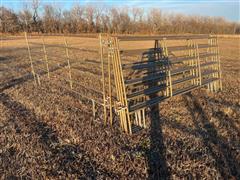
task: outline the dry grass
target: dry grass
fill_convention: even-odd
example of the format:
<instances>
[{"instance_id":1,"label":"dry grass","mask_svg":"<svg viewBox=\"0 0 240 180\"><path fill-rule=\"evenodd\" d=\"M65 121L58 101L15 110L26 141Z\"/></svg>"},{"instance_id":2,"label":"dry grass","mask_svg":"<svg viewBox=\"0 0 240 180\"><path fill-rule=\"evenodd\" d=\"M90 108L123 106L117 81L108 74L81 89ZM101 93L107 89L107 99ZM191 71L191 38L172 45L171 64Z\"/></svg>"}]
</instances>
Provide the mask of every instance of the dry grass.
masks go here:
<instances>
[{"instance_id":1,"label":"dry grass","mask_svg":"<svg viewBox=\"0 0 240 180\"><path fill-rule=\"evenodd\" d=\"M2 179L18 177L19 178L39 179L46 178L81 178L98 179L113 178L144 179L150 177L195 179L205 178L210 179L240 179L240 146L239 142L240 136L240 47L238 39L219 39L220 50L223 74L223 91L215 94L209 93L204 89L197 90L189 94L170 99L160 104L160 114L153 115L159 120L159 130L155 131L150 128L141 131L130 137L120 132L119 126L115 124L112 128L103 126L102 119L102 108L98 107L97 119L92 119L91 102L81 98L77 95L57 86L56 83L68 85L66 81L59 79L57 74L62 74L61 78L68 76L62 67L52 72L51 81L48 81L45 74L40 87L35 87L29 74L30 70L25 40L20 38L16 40L5 40L1 42L0 73L1 90L0 95L0 148L0 173ZM101 90L100 71L99 61L97 53L82 51L71 52L72 58L77 60L73 64L80 69L75 77L77 81L90 86L97 90ZM99 41L91 39L72 38L67 40L71 46L97 50ZM101 99L101 95L75 86L78 91L95 98ZM45 41L50 44L62 44L62 37L50 37ZM63 56L62 50L52 48L50 58L54 55ZM125 47L139 49L134 45L126 44ZM40 56L33 59L40 61L44 57ZM32 42L41 42L33 37ZM143 43L140 47L152 45ZM160 167L158 171L154 170L154 166Z\"/></svg>"}]
</instances>

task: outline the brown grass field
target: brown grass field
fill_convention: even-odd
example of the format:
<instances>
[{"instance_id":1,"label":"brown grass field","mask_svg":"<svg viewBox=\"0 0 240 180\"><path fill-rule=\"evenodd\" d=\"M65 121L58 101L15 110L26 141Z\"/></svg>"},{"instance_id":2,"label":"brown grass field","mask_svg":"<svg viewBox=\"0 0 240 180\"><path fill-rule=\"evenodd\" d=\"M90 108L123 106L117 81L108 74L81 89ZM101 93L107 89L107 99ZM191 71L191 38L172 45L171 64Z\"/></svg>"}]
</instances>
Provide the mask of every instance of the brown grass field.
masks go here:
<instances>
[{"instance_id":1,"label":"brown grass field","mask_svg":"<svg viewBox=\"0 0 240 180\"><path fill-rule=\"evenodd\" d=\"M203 88L184 95L171 98L160 103L160 113L155 115L159 120L159 130L157 134L149 128L144 129L135 133L131 136L122 133L118 124L114 123L113 127L104 126L102 118L102 108L98 106L97 117L92 118L91 102L83 98L79 94L68 90L70 86L66 80L68 75L66 70L63 66L65 53L64 49L53 47L46 48L49 56L50 80L41 69L45 68L41 46L34 44L42 42L36 37L30 37L34 63L39 65L37 70L41 75L41 86L35 86L31 75L31 71L25 39L21 37L14 37L6 36L1 39L0 61L0 179L143 179L160 177L158 179L240 179L240 38L220 38L219 42L223 83L223 92L211 93ZM75 83L73 85L76 92L93 98L101 102L101 79L100 62L98 54L98 40L89 38L68 37L69 46L85 49L83 50L70 50L73 79L77 82L92 88L90 91ZM47 37L45 40L47 44L51 45L63 44L63 38L59 37ZM140 48L136 45L124 43L124 48ZM140 43L141 48L148 47L153 44ZM154 167L157 163L159 167L157 171Z\"/></svg>"}]
</instances>

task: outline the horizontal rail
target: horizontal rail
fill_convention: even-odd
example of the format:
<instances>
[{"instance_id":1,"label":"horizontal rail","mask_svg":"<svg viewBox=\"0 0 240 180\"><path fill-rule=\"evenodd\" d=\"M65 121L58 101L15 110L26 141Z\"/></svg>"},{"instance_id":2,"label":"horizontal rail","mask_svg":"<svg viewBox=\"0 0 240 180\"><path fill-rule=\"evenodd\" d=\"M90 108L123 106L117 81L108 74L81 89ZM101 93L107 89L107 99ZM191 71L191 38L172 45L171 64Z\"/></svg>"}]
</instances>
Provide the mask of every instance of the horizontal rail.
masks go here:
<instances>
[{"instance_id":1,"label":"horizontal rail","mask_svg":"<svg viewBox=\"0 0 240 180\"><path fill-rule=\"evenodd\" d=\"M197 88L201 88L200 87L199 85L193 85L180 89L173 91L173 96L180 95L180 94L184 94L193 90Z\"/></svg>"},{"instance_id":2,"label":"horizontal rail","mask_svg":"<svg viewBox=\"0 0 240 180\"><path fill-rule=\"evenodd\" d=\"M93 87L90 87L80 83L78 81L71 79L73 80L63 79L66 80L68 82L73 82L73 84L76 84L82 87L87 90L93 91L94 93L101 94L102 96L103 92L102 91L94 89Z\"/></svg>"},{"instance_id":3,"label":"horizontal rail","mask_svg":"<svg viewBox=\"0 0 240 180\"><path fill-rule=\"evenodd\" d=\"M114 36L116 37L121 41L139 41L156 40L176 40L193 39L205 39L211 37L208 35L184 35L180 36L174 35L164 35L160 36Z\"/></svg>"},{"instance_id":4,"label":"horizontal rail","mask_svg":"<svg viewBox=\"0 0 240 180\"><path fill-rule=\"evenodd\" d=\"M207 71L201 72L201 76L207 76L212 74L220 72L217 70L205 70Z\"/></svg>"},{"instance_id":5,"label":"horizontal rail","mask_svg":"<svg viewBox=\"0 0 240 180\"><path fill-rule=\"evenodd\" d=\"M167 68L166 70L162 70L160 71L164 71L166 72L162 72L152 73L143 77L133 79L125 80L125 82L126 86L133 85L141 83L148 82L150 83L155 81L164 80L168 75L167 71L169 70ZM196 66L186 66L188 67L177 68L179 69L170 70L171 74L171 76L177 75L182 73L196 69L198 69L198 67ZM152 72L154 72L153 70ZM149 82L150 81L152 82Z\"/></svg>"},{"instance_id":6,"label":"horizontal rail","mask_svg":"<svg viewBox=\"0 0 240 180\"><path fill-rule=\"evenodd\" d=\"M93 52L97 53L99 52L98 50L90 49L80 48L71 46L71 43L70 45L69 43L70 47L69 45L67 48L71 50L79 50L89 52ZM65 45L48 44L45 44L45 47L48 48L61 48L66 49L66 47ZM32 46L31 48L42 48L43 45L40 43L31 42L28 44L39 45L39 47Z\"/></svg>"},{"instance_id":7,"label":"horizontal rail","mask_svg":"<svg viewBox=\"0 0 240 180\"><path fill-rule=\"evenodd\" d=\"M134 92L131 94L127 95L127 99L130 100L134 98L141 97L146 95L150 95L158 92L162 90L165 90L168 86L165 84L163 84L158 86L152 87L145 89L135 92Z\"/></svg>"},{"instance_id":8,"label":"horizontal rail","mask_svg":"<svg viewBox=\"0 0 240 180\"><path fill-rule=\"evenodd\" d=\"M215 56L219 54L215 53L199 53L199 58L205 58Z\"/></svg>"},{"instance_id":9,"label":"horizontal rail","mask_svg":"<svg viewBox=\"0 0 240 180\"><path fill-rule=\"evenodd\" d=\"M179 68L177 69L171 70L171 74L172 76L175 75L183 73L187 71L193 70L199 68L195 66L188 66L186 67Z\"/></svg>"},{"instance_id":10,"label":"horizontal rail","mask_svg":"<svg viewBox=\"0 0 240 180\"><path fill-rule=\"evenodd\" d=\"M148 67L148 66L161 65L162 59L160 60L154 60L150 59L150 60L134 62L135 63L130 63L124 64L122 65L123 69L139 69L143 68L143 69ZM181 63L185 61L188 61L196 59L198 57L190 56L180 56L178 57L168 57L168 60L170 64L179 63ZM199 58L202 58L209 57L217 55L216 53L200 53L199 56ZM165 60L167 61L167 57Z\"/></svg>"},{"instance_id":11,"label":"horizontal rail","mask_svg":"<svg viewBox=\"0 0 240 180\"><path fill-rule=\"evenodd\" d=\"M71 46L71 43L70 46L67 48L71 50L72 49L73 50L77 50L89 52L99 53L99 51L98 50L90 49L80 48Z\"/></svg>"},{"instance_id":12,"label":"horizontal rail","mask_svg":"<svg viewBox=\"0 0 240 180\"><path fill-rule=\"evenodd\" d=\"M151 81L150 83L157 80L165 80L162 78L166 78L167 74L167 72L159 72L161 73L152 74L154 75L149 75L139 78L127 80L125 80L125 84L128 85L126 86L133 85L146 82Z\"/></svg>"},{"instance_id":13,"label":"horizontal rail","mask_svg":"<svg viewBox=\"0 0 240 180\"><path fill-rule=\"evenodd\" d=\"M192 56L180 56L176 57L170 57L169 59L170 63L179 63L181 62L193 60L197 58L198 57ZM214 53L199 53L199 58L203 58L215 56L218 54Z\"/></svg>"},{"instance_id":14,"label":"horizontal rail","mask_svg":"<svg viewBox=\"0 0 240 180\"><path fill-rule=\"evenodd\" d=\"M171 64L176 63L181 63L187 61L193 60L197 58L193 56L179 56L177 57L173 57L169 58L169 60Z\"/></svg>"},{"instance_id":15,"label":"horizontal rail","mask_svg":"<svg viewBox=\"0 0 240 180\"><path fill-rule=\"evenodd\" d=\"M48 64L55 65L55 67L63 67L63 68L68 65L67 62L68 61L61 61L49 58L48 60Z\"/></svg>"},{"instance_id":16,"label":"horizontal rail","mask_svg":"<svg viewBox=\"0 0 240 180\"><path fill-rule=\"evenodd\" d=\"M131 113L137 110L148 107L152 106L158 103L163 100L169 98L166 96L158 96L158 97L151 99L141 103L139 103L135 105L129 107L129 112Z\"/></svg>"},{"instance_id":17,"label":"horizontal rail","mask_svg":"<svg viewBox=\"0 0 240 180\"><path fill-rule=\"evenodd\" d=\"M146 63L144 64L152 63L157 63L161 61L167 61L168 59L169 58L155 59L152 58L144 61L142 61L134 62L122 64L123 69L127 69L132 67L133 66L141 64L142 64Z\"/></svg>"},{"instance_id":18,"label":"horizontal rail","mask_svg":"<svg viewBox=\"0 0 240 180\"><path fill-rule=\"evenodd\" d=\"M214 82L220 80L219 78L207 78L209 79L204 79L202 80L202 84L203 86L208 84L212 82Z\"/></svg>"},{"instance_id":19,"label":"horizontal rail","mask_svg":"<svg viewBox=\"0 0 240 180\"><path fill-rule=\"evenodd\" d=\"M98 39L98 34L65 34L64 36L67 37L74 37L89 38ZM48 36L52 37L50 36L57 36L57 37L61 36L63 37L63 34L41 34L40 35L34 34L29 34L28 38L29 36L29 38L34 37L40 37L38 38L42 37L42 35L45 37L46 35L46 37Z\"/></svg>"},{"instance_id":20,"label":"horizontal rail","mask_svg":"<svg viewBox=\"0 0 240 180\"><path fill-rule=\"evenodd\" d=\"M201 49L215 47L219 47L217 45L203 44L198 44L198 49Z\"/></svg>"},{"instance_id":21,"label":"horizontal rail","mask_svg":"<svg viewBox=\"0 0 240 180\"><path fill-rule=\"evenodd\" d=\"M162 51L162 49L160 48L155 49L153 48L146 48L144 49L124 49L119 52L122 54L131 55L142 54L146 54L161 53Z\"/></svg>"},{"instance_id":22,"label":"horizontal rail","mask_svg":"<svg viewBox=\"0 0 240 180\"><path fill-rule=\"evenodd\" d=\"M158 66L166 66L168 65L168 61L167 58L165 59L151 61L147 61L135 63L123 64L122 66L123 70L126 69L138 70L141 69L147 69Z\"/></svg>"},{"instance_id":23,"label":"horizontal rail","mask_svg":"<svg viewBox=\"0 0 240 180\"><path fill-rule=\"evenodd\" d=\"M87 71L86 67L85 70L82 70L80 69L81 67L78 68L74 66L71 66L71 68L73 75L76 75L77 77L77 72L83 73L84 74L88 74L93 76L97 78L98 80L100 78L100 74L98 73L97 74L95 69L95 73L92 71ZM96 71L98 72L100 71Z\"/></svg>"},{"instance_id":24,"label":"horizontal rail","mask_svg":"<svg viewBox=\"0 0 240 180\"><path fill-rule=\"evenodd\" d=\"M162 49L160 48L156 49L152 48L144 48L142 49L122 49L120 52L121 54L130 55L130 56L133 55L145 54L150 53L148 54L153 53L161 53L162 51ZM186 46L186 45L184 46L171 46L167 47L167 50L170 51L181 51L195 49L197 48L190 46ZM198 49L202 49L206 48L217 47L216 45L203 44L199 44L198 47Z\"/></svg>"},{"instance_id":25,"label":"horizontal rail","mask_svg":"<svg viewBox=\"0 0 240 180\"><path fill-rule=\"evenodd\" d=\"M190 76L188 77L183 78L176 80L175 79L172 83L172 85L175 85L186 82L187 81L193 80L200 77L196 76Z\"/></svg>"},{"instance_id":26,"label":"horizontal rail","mask_svg":"<svg viewBox=\"0 0 240 180\"><path fill-rule=\"evenodd\" d=\"M212 62L203 63L199 66L204 67L205 67L217 64L219 63L215 61L210 61Z\"/></svg>"},{"instance_id":27,"label":"horizontal rail","mask_svg":"<svg viewBox=\"0 0 240 180\"><path fill-rule=\"evenodd\" d=\"M161 101L170 97L167 96L158 96L152 99L150 99L144 102L140 103L137 104L129 107L130 114L131 113L132 113L137 110L144 108L150 107L154 105L159 103ZM173 96L179 95L185 93L186 93L200 87L201 86L193 85L191 86L189 86L185 88L177 90L173 92Z\"/></svg>"}]
</instances>

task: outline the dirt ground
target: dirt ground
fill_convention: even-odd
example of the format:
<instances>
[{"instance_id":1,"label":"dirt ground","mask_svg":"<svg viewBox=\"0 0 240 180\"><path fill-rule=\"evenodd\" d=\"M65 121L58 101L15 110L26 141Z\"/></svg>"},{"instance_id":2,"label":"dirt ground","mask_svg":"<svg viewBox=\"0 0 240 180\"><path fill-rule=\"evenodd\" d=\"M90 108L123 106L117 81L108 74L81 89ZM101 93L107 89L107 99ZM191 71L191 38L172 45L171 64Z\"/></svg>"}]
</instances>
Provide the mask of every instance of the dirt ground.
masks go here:
<instances>
[{"instance_id":1,"label":"dirt ground","mask_svg":"<svg viewBox=\"0 0 240 180\"><path fill-rule=\"evenodd\" d=\"M44 58L41 45L33 44L42 42L35 37L30 38L34 65L39 64L36 70L40 75L41 86L35 86L31 71L26 44L23 37L3 37L1 41L0 58L0 172L1 179L67 179L148 179L240 179L240 38L219 38L223 84L223 92L211 93L203 88L184 95L171 98L160 103L158 112L147 114L159 120L153 124L148 121L148 128L139 131L130 136L122 133L117 120L112 127L104 126L102 118L102 107L97 104L97 116L93 119L91 102L81 95L93 98L100 102L102 98L101 91L101 75L98 52L98 41L93 39L67 38L69 46L83 49L70 51L71 64L74 69L72 73L75 80L73 84L75 92L69 90L68 74L64 49L52 47L46 48L49 56L50 79L48 79L45 70ZM63 37L47 37L46 44L64 44ZM141 47L149 45L143 43ZM90 91L84 87L91 87Z\"/></svg>"}]
</instances>

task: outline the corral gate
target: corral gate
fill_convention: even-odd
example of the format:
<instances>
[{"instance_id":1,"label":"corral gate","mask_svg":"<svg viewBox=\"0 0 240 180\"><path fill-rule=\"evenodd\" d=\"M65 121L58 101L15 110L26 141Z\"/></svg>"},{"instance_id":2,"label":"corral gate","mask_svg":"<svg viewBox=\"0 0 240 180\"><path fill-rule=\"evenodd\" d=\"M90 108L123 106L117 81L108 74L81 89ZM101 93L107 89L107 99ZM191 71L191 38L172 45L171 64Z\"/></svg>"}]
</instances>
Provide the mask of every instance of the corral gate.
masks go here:
<instances>
[{"instance_id":1,"label":"corral gate","mask_svg":"<svg viewBox=\"0 0 240 180\"><path fill-rule=\"evenodd\" d=\"M99 51L96 49L69 47L68 42L63 35L64 45L50 45L45 43L43 35L41 44L34 42L29 43L27 33L25 35L28 50L30 63L33 77L36 84L41 84L40 80L45 73L49 80L56 77L52 73L58 69L65 69L67 74L60 74L61 78L69 85L58 84L58 87L66 89L77 94L92 103L93 117L95 119L97 111L96 106L103 107L103 114L104 124L108 123L112 125L114 117L114 112L119 116L121 129L127 133L132 134L132 124L144 128L146 127L146 112L149 107L153 106L170 97L186 93L193 90L204 86L211 92L222 90L222 80L221 76L218 40L216 36L207 35L163 36L118 36L104 35L100 34L99 37L82 35L75 35L74 38L81 38L86 37L94 39L99 42ZM70 58L69 50L75 51L88 52L96 55L99 59L101 75L102 78L98 77L100 84L102 84L102 90L98 90L94 87L90 87L86 84L83 84L73 77L74 73L81 72L75 61L78 57ZM64 54L61 56L55 54L51 57L46 48L57 48ZM29 44L40 47L41 52L33 52L33 48L30 48ZM90 92L95 94L101 99L91 96L86 96L83 92L83 88L85 92ZM37 59L43 55L43 60L34 61L32 55L37 54ZM85 61L78 61L81 65Z\"/></svg>"},{"instance_id":2,"label":"corral gate","mask_svg":"<svg viewBox=\"0 0 240 180\"><path fill-rule=\"evenodd\" d=\"M110 111L110 124L112 121L112 109L114 108L119 117L122 130L127 133L132 134L132 124L142 127L146 127L145 114L146 109L170 97L186 93L195 89L205 86L209 91L214 92L221 90L222 88L218 40L216 36L205 35L185 36L107 36L100 35L101 60L103 64L106 56L109 65L108 69L109 79L108 93L103 86L103 97L105 117L105 124L107 120L106 113L108 107ZM121 43L127 42L129 47L132 41L138 47L151 40L154 47L145 49L127 49L121 48ZM111 86L111 72L113 72L114 78L114 85L116 92L116 100L113 100ZM127 63L123 61L135 56L135 61L133 60ZM108 55L104 56L104 52ZM172 45L167 45L172 43Z\"/></svg>"}]
</instances>

